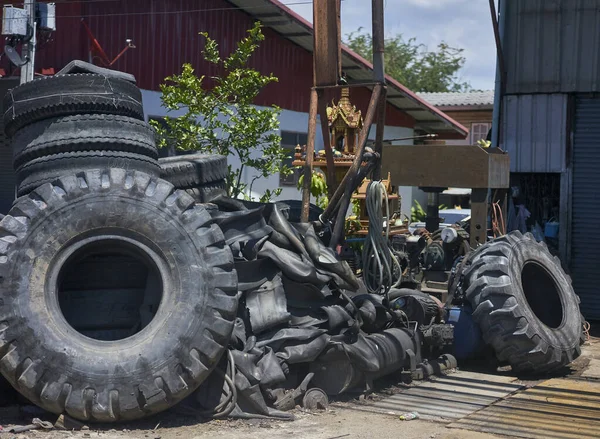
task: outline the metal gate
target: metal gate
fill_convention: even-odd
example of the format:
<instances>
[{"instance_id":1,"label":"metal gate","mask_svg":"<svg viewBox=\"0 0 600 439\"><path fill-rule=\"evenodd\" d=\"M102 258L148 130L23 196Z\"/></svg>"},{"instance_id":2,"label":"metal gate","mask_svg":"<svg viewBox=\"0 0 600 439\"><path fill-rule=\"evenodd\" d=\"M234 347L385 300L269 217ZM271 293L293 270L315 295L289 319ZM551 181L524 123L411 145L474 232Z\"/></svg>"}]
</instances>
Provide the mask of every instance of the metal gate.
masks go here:
<instances>
[{"instance_id":1,"label":"metal gate","mask_svg":"<svg viewBox=\"0 0 600 439\"><path fill-rule=\"evenodd\" d=\"M573 144L572 214L571 231L571 271L575 292L581 297L581 310L585 317L592 320L600 320L600 98L586 97L577 97L576 102Z\"/></svg>"}]
</instances>

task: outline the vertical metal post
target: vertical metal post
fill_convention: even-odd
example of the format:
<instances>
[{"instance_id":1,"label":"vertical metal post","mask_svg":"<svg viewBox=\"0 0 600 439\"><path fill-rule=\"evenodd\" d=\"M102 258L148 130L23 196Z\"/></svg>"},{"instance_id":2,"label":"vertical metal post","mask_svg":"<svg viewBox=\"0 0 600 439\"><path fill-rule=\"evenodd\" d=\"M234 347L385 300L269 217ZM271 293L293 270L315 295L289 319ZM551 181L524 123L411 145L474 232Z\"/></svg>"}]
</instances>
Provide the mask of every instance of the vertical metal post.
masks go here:
<instances>
[{"instance_id":1,"label":"vertical metal post","mask_svg":"<svg viewBox=\"0 0 600 439\"><path fill-rule=\"evenodd\" d=\"M24 61L27 60L27 63L21 67L21 74L20 83L22 84L34 80L35 65L34 67L35 60L36 42L36 11L35 0L25 0L24 7L28 15L28 23L32 32L32 36L30 40L22 45L22 57Z\"/></svg>"},{"instance_id":2,"label":"vertical metal post","mask_svg":"<svg viewBox=\"0 0 600 439\"><path fill-rule=\"evenodd\" d=\"M349 206L352 192L355 188L356 182L356 176L362 162L364 150L372 124L378 111L383 87L381 84L377 84L374 88L364 121L364 124L355 153L355 158L348 172L349 178L343 189L344 191L335 223L334 228L330 242L330 247L335 248L339 243L344 229L346 212Z\"/></svg>"},{"instance_id":3,"label":"vertical metal post","mask_svg":"<svg viewBox=\"0 0 600 439\"><path fill-rule=\"evenodd\" d=\"M471 200L471 215L470 244L473 249L474 248L485 243L487 239L487 216L489 208L488 199L488 189L472 189Z\"/></svg>"},{"instance_id":4,"label":"vertical metal post","mask_svg":"<svg viewBox=\"0 0 600 439\"><path fill-rule=\"evenodd\" d=\"M302 193L302 203L301 222L308 222L310 203L310 193L315 146L316 128L316 122L318 106L318 91L313 87L311 91L309 115L308 137L307 144L305 162L303 172L304 177Z\"/></svg>"},{"instance_id":5,"label":"vertical metal post","mask_svg":"<svg viewBox=\"0 0 600 439\"><path fill-rule=\"evenodd\" d=\"M382 178L381 172L383 155L383 144L385 125L385 114L387 102L387 87L382 87L382 93L379 104L376 129L376 135L374 151L380 155L378 162L373 171L372 178L374 180L381 180Z\"/></svg>"},{"instance_id":6,"label":"vertical metal post","mask_svg":"<svg viewBox=\"0 0 600 439\"><path fill-rule=\"evenodd\" d=\"M337 187L337 183L334 160L332 151L331 138L327 116L326 106L327 108L328 95L327 90L319 90L319 94L318 111L321 123L322 136L323 136L326 160L327 164L327 177L328 196L331 201Z\"/></svg>"},{"instance_id":7,"label":"vertical metal post","mask_svg":"<svg viewBox=\"0 0 600 439\"><path fill-rule=\"evenodd\" d=\"M383 0L372 0L372 23L373 45L373 72L374 80L385 85L385 70L384 55L385 49L384 26L384 5ZM386 96L387 91L384 86L379 102L377 114L376 127L375 151L381 156L378 163L373 170L373 180L379 180L382 178L381 173L381 169L385 123Z\"/></svg>"},{"instance_id":8,"label":"vertical metal post","mask_svg":"<svg viewBox=\"0 0 600 439\"><path fill-rule=\"evenodd\" d=\"M384 36L384 7L383 0L372 0L372 22L373 44L373 63L374 67L373 72L375 81L385 83L384 52L385 41Z\"/></svg>"}]
</instances>

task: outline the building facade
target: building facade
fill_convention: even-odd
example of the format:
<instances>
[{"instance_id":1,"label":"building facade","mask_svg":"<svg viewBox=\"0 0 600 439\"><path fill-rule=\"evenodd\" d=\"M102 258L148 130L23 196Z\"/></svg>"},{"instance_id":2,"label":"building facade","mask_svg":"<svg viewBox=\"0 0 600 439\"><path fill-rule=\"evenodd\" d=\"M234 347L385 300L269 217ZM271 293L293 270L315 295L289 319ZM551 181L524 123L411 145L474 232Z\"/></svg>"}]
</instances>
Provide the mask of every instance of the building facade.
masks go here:
<instances>
[{"instance_id":1,"label":"building facade","mask_svg":"<svg viewBox=\"0 0 600 439\"><path fill-rule=\"evenodd\" d=\"M493 110L494 102L494 90L488 90L486 91L479 91L469 92L417 93L417 95L431 104L468 129L469 133L465 139L457 140L446 140L445 144L476 144L480 140L485 140L492 127Z\"/></svg>"},{"instance_id":2,"label":"building facade","mask_svg":"<svg viewBox=\"0 0 600 439\"><path fill-rule=\"evenodd\" d=\"M310 24L276 0L202 0L127 0L99 1L72 0L56 4L56 32L39 36L36 60L36 73L53 74L75 58L98 63L87 27L110 59L116 57L130 40L137 47L128 51L110 67L134 74L143 93L144 107L147 119L159 119L169 114L161 104L160 86L165 77L178 73L183 63L191 63L198 74L212 76L220 74L219 70L202 59L203 40L198 32L207 32L218 44L223 54L230 53L257 20L264 25L265 40L250 61L250 66L265 74L272 73L279 81L268 85L258 97L256 106L276 105L281 108L280 128L284 146L291 149L298 143L306 143L310 91L313 72L313 32ZM432 106L389 77L385 137L391 139L411 137L415 130L438 133L445 137L463 138L468 132L463 126ZM372 64L345 48L342 57L343 68L349 81L368 81L372 76ZM10 148L2 148L0 179L4 184L0 190L0 210L6 212L14 196L14 177L10 173ZM281 199L300 197L294 181L274 175L255 184L255 193L280 186L284 189ZM351 99L356 106L366 111L371 92L368 87L353 87ZM0 62L5 89L18 73L5 56ZM323 147L322 133L317 129L316 149ZM0 4L11 4L6 0L1 0ZM229 163L236 166L234 157ZM370 137L376 132L373 127Z\"/></svg>"},{"instance_id":3,"label":"building facade","mask_svg":"<svg viewBox=\"0 0 600 439\"><path fill-rule=\"evenodd\" d=\"M506 74L503 94L498 96L501 109L498 113L500 146L510 154L515 194L531 213L530 224L536 222L543 228L546 221L559 221L558 249L563 263L571 272L576 293L581 297L581 310L587 319L600 319L600 271L597 267L600 256L600 236L597 232L600 197L595 193L600 185L600 38L600 0L499 0L500 30Z\"/></svg>"}]
</instances>

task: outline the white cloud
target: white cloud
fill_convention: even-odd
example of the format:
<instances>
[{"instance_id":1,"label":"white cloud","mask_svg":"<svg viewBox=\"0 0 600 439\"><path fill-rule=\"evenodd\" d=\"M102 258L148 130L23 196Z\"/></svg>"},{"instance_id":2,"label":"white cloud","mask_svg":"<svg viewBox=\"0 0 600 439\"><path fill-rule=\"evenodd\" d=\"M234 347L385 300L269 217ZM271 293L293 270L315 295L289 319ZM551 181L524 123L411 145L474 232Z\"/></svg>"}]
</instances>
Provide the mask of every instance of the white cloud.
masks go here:
<instances>
[{"instance_id":1,"label":"white cloud","mask_svg":"<svg viewBox=\"0 0 600 439\"><path fill-rule=\"evenodd\" d=\"M495 68L495 46L488 3L481 0L385 0L385 21L386 35L390 36L401 33L405 38L416 37L418 41L433 49L442 41L456 47L463 48L466 62L461 74L463 80L469 82L474 89L490 89L494 88ZM371 4L362 0L343 0L342 5L342 36L363 27L368 32L371 28ZM294 10L312 22L312 4L289 5Z\"/></svg>"}]
</instances>

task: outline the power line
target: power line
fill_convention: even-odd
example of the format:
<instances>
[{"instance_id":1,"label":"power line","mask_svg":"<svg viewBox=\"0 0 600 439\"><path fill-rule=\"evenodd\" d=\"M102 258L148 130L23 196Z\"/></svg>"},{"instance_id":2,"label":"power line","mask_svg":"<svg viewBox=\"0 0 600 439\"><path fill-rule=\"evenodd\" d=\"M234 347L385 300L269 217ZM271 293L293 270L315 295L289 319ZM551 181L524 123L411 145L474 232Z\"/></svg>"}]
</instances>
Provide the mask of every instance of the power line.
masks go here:
<instances>
[{"instance_id":1,"label":"power line","mask_svg":"<svg viewBox=\"0 0 600 439\"><path fill-rule=\"evenodd\" d=\"M269 6L264 5L259 6L237 7L197 9L174 11L157 11L135 12L100 14L85 15L85 14L66 16L58 15L48 17L50 18L90 18L113 17L138 16L167 15L187 14L191 13L200 12L229 11L255 9L264 9ZM299 1L282 4L285 6L312 4L312 0ZM119 0L90 0L83 3L121 1ZM76 0L71 2L62 2L57 4L79 3ZM7 18L10 19L19 19L17 18Z\"/></svg>"}]
</instances>

